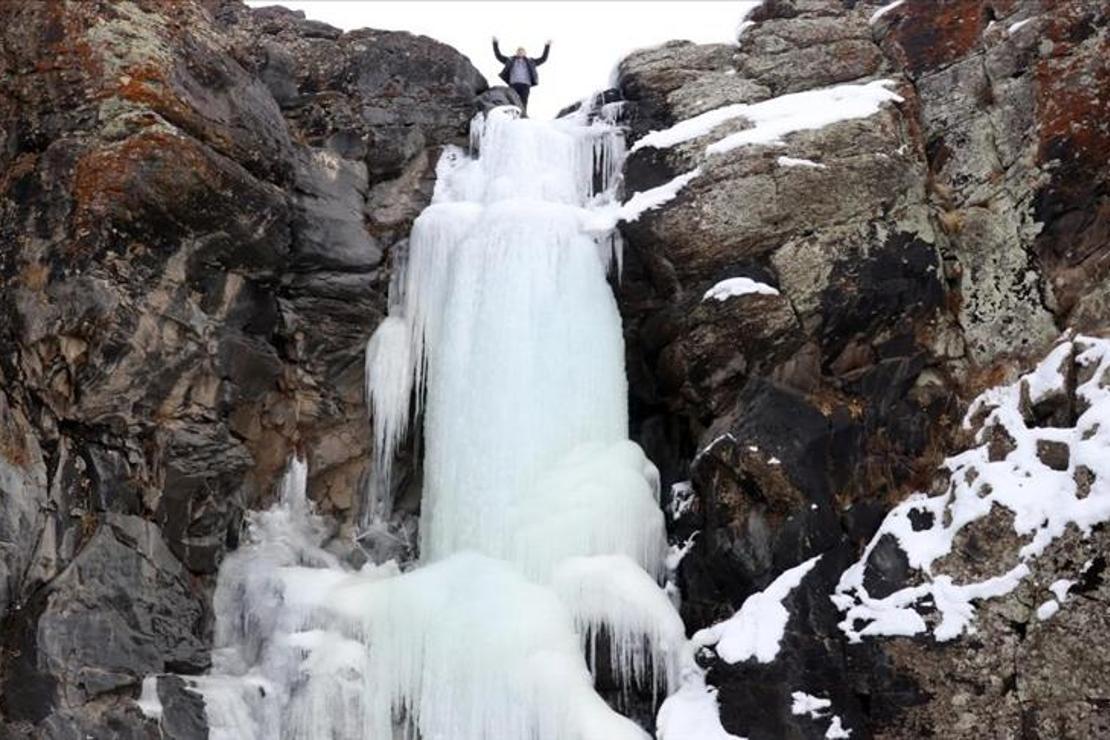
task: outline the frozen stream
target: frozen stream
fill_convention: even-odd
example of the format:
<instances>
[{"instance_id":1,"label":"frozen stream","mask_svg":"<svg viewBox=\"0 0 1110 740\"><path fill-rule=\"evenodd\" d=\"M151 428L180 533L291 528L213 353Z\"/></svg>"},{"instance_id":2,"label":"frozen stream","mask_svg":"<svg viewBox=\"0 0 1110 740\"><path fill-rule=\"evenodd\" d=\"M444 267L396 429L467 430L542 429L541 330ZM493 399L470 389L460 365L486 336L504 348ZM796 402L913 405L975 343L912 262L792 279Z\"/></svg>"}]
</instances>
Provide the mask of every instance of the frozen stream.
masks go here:
<instances>
[{"instance_id":1,"label":"frozen stream","mask_svg":"<svg viewBox=\"0 0 1110 740\"><path fill-rule=\"evenodd\" d=\"M372 533L384 529L391 509L389 467L414 418L423 421L423 482L418 561L401 570L394 562L353 570L321 547L326 531L305 500L305 463L292 460L279 505L253 516L248 543L224 562L216 595L217 629L213 674L200 680L213 738L496 740L617 740L646 737L646 732L610 708L594 690L589 659L598 638L608 640L618 681L665 693L675 685L684 649L683 624L661 587L666 546L657 470L627 437L627 393L620 317L606 277L615 256L613 235L604 229L624 149L620 130L603 122L517 120L514 109L499 109L474 122L472 153L450 148L442 157L434 200L414 224L408 251L397 263L390 312L367 348L367 386L374 422L376 475L362 524Z\"/></svg>"}]
</instances>

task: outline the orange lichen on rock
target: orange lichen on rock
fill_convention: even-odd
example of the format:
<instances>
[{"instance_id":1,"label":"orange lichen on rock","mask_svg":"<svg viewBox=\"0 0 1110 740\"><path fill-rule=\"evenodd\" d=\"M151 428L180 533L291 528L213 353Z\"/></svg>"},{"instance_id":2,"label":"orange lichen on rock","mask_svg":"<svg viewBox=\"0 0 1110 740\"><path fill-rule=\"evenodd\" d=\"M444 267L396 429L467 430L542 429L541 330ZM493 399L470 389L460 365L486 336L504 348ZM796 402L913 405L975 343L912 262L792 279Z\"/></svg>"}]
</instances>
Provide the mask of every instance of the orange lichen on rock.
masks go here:
<instances>
[{"instance_id":1,"label":"orange lichen on rock","mask_svg":"<svg viewBox=\"0 0 1110 740\"><path fill-rule=\"evenodd\" d=\"M895 9L902 17L892 30L891 36L906 68L914 74L948 64L964 57L981 43L981 36L988 20L984 2L980 0L941 0L937 2L909 2Z\"/></svg>"}]
</instances>

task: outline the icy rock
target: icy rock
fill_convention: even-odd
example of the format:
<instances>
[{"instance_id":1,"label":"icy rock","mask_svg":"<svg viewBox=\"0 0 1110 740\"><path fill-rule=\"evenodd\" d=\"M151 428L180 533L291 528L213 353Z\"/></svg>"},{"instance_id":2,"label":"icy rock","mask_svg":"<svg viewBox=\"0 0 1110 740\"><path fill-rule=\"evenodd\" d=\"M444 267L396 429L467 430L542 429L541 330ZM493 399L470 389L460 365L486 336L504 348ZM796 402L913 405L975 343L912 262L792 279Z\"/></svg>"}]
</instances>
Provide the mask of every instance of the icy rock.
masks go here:
<instances>
[{"instance_id":1,"label":"icy rock","mask_svg":"<svg viewBox=\"0 0 1110 740\"><path fill-rule=\"evenodd\" d=\"M478 105L481 111L487 113L498 107L509 106L524 107L516 91L507 86L495 86L487 90L478 96Z\"/></svg>"},{"instance_id":2,"label":"icy rock","mask_svg":"<svg viewBox=\"0 0 1110 740\"><path fill-rule=\"evenodd\" d=\"M665 453L700 449L734 428L733 403L711 406L690 378L724 376L737 386L764 381L795 389L823 412L827 446L812 434L812 457L783 461L794 477L837 480L840 522L861 548L873 538L888 492L929 480L938 449L951 449L951 421L980 387L964 388L962 374L972 365L999 366L1007 378L1050 345L1064 325L1104 332L1107 312L1106 276L1086 269L1075 243L1099 244L1102 219L1078 216L1097 212L1106 183L1107 131L1100 129L1107 39L1103 23L1089 24L1089 2L1066 0L1053 8L1049 55L1046 16L1007 37L1006 28L1031 14L1019 7L992 17L976 4L903 3L871 26L870 17L890 0L862 0L856 3L768 2L761 5L731 58L711 47L676 44L636 54L625 64L634 140L715 108L754 100L727 100L729 77L779 93L883 76L915 80L899 90L915 108L792 136L784 148L758 147L714 173L711 165L682 195L625 230L629 266L623 287L635 403L649 412L641 436L680 421L708 431L699 440L679 433L657 444ZM1026 578L1012 594L978 603L975 638L962 641L959 650L929 647L931 640L868 641L850 651L865 667L869 717L848 715L851 698L836 700L845 727L866 734L879 725L900 736L970 736L977 727L1022 727L1023 717L1045 734L1098 735L1104 712L1077 697L1098 695L1103 651L1093 644L1066 658L1078 635L1102 634L1106 621L1075 614L1071 603L1027 645L1019 640L1034 607L1045 598ZM688 621L700 626L737 607L769 562L789 562L772 546L788 527L806 528L789 515L757 518L748 512L769 482L742 475L757 468L753 462L736 474L748 487L734 486L718 467L696 483L700 503L686 527L703 529L698 544L679 567ZM672 362L665 346L697 330L689 301L721 278L770 267L772 280L796 309L803 340L772 368L736 371L748 358L723 331L704 364ZM791 683L787 652L780 672L736 675L714 670L724 726L738 735L781 737L797 730L768 711L767 693L810 683ZM999 510L965 529L937 568L962 583L990 578L1012 564L1021 543L1010 514ZM696 140L662 153L645 146L629 159L625 171L630 190L653 187L701 163ZM1049 549L1060 561L1036 567L1036 588L1058 577L1075 578L1074 568L1106 545L1096 531L1089 540L1067 537ZM701 79L721 92L702 109L681 108L678 99ZM860 169L891 165L873 177L888 193L865 199L866 183L847 185ZM714 221L726 211L779 227L746 240L750 223L739 219L718 230ZM796 648L814 672L837 673L838 657L808 650ZM1091 470L1071 459L1078 499L1099 486ZM776 166L780 155L827 163L830 171ZM827 193L833 202L826 217L796 218ZM1070 427L1065 403L1043 415L1055 427ZM1039 699L1012 691L1036 677ZM1060 145L1095 155L1056 159ZM1052 685L1051 674L1080 673L1064 687ZM882 134L903 115L909 126L889 138ZM901 712L888 724L878 716L884 706ZM1031 657L1015 669L1015 649ZM1001 440L996 461L1011 453ZM916 569L902 585L918 585ZM947 490L939 479L928 495ZM706 451L701 466L718 458ZM837 654L842 637L828 642Z\"/></svg>"}]
</instances>

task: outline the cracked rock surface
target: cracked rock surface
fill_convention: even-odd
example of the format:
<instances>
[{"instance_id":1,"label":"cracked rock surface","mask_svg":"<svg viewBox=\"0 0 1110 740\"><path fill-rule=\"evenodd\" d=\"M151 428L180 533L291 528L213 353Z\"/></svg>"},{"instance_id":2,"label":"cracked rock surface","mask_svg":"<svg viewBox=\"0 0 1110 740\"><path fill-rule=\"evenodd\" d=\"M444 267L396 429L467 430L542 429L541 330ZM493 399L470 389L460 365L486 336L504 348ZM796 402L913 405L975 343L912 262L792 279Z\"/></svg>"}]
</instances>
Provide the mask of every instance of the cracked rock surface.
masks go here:
<instances>
[{"instance_id":1,"label":"cracked rock surface","mask_svg":"<svg viewBox=\"0 0 1110 740\"><path fill-rule=\"evenodd\" d=\"M166 713L161 728L143 718L134 704L143 676L162 673L197 674L209 664L212 578L222 558L237 542L244 510L265 506L290 453L299 448L311 461L319 508L347 521L369 459L369 432L362 392L363 346L384 313L391 253L430 198L438 152L444 144L463 143L485 81L464 56L432 39L396 32L339 30L278 7L251 10L237 0L70 2L59 1L0 4L0 310L0 615L0 738L202 738L208 734L195 697L168 678L158 682Z\"/></svg>"},{"instance_id":2,"label":"cracked rock surface","mask_svg":"<svg viewBox=\"0 0 1110 740\"><path fill-rule=\"evenodd\" d=\"M948 482L935 469L945 455L968 444L960 421L972 397L1029 369L1067 328L1101 335L1110 329L1107 209L1110 151L1110 7L1084 0L907 0L872 18L887 1L767 0L750 15L736 47L678 42L628 56L618 71L632 141L722 106L759 104L783 95L884 79L899 98L872 114L717 153L705 147L751 125L740 115L673 146L641 146L631 153L623 172L629 195L701 168L673 199L623 227L627 251L620 299L625 322L635 435L662 470L665 483L692 482L693 500L671 524L675 543L698 533L676 573L690 633L726 618L784 571L824 552L822 562L787 600L792 615L779 660L771 665L706 659L708 683L717 686L724 729L746 738L823 737L829 723L789 712L792 690L829 698L852 737L1084 737L1105 735L1108 715L1099 678L1106 651L1079 654L1090 629L1106 635L1095 605L1038 622L1035 615L1055 577L1047 563L1030 583L984 608L978 634L940 645L910 637L848 645L829 598L846 563L858 557L893 504L912 491L940 494ZM969 528L959 543L967 559L960 578L1001 570L1013 523L1002 512ZM892 594L912 571L894 539L872 549L867 588ZM778 289L777 297L751 293L703 303L711 286L743 276ZM1078 567L1104 547L1101 529L1089 539L1064 537L1052 558L1067 558ZM1068 452L1047 438L1036 450L1047 469L1069 470ZM1005 457L1013 440L993 439L991 453ZM1101 586L1092 580L1092 604L1102 604ZM1069 672L1068 680L1051 687L1053 671Z\"/></svg>"}]
</instances>

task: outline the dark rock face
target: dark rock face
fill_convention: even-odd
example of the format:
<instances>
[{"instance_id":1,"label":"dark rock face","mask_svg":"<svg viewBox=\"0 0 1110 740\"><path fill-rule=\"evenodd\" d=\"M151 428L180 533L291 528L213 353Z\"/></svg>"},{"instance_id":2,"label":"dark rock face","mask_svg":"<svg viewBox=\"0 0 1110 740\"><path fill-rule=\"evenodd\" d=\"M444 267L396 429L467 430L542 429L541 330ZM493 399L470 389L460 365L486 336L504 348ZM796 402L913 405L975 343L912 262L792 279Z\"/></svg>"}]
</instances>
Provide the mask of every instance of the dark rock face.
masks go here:
<instances>
[{"instance_id":1,"label":"dark rock face","mask_svg":"<svg viewBox=\"0 0 1110 740\"><path fill-rule=\"evenodd\" d=\"M172 675L166 675L157 677L156 691L163 710L160 727L164 737L173 740L205 740L208 736L208 728L206 722L204 702L200 695L190 689L182 678Z\"/></svg>"},{"instance_id":2,"label":"dark rock face","mask_svg":"<svg viewBox=\"0 0 1110 740\"><path fill-rule=\"evenodd\" d=\"M55 704L72 708L139 683L145 675L166 670L197 673L208 667L208 648L204 640L205 608L180 561L168 550L156 525L139 517L105 514L103 522L69 565L10 619L19 657L8 665L5 680L9 719L36 722L48 716Z\"/></svg>"},{"instance_id":3,"label":"dark rock face","mask_svg":"<svg viewBox=\"0 0 1110 740\"><path fill-rule=\"evenodd\" d=\"M1108 9L1098 2L907 1L871 20L884 1L767 0L751 15L737 47L676 42L632 54L620 66L620 85L633 140L715 108L833 85L887 79L901 99L874 115L789 134L781 144L751 145L708 156L704 147L747 125L737 120L672 148L640 147L625 162L628 194L656 187L699 166L701 171L674 199L625 226L626 268L621 289L635 434L669 482L692 480L694 500L672 524L675 542L699 533L677 572L690 631L725 619L782 572L822 552L822 565L787 599L792 618L777 662L731 664L705 656L726 730L748 738L823 737L828 724L788 712L794 689L830 698L854 738L944 736L1083 736L1101 727L1092 703L1073 707L1087 719L1063 720L1045 694L1022 704L1024 715L999 713L989 706L1006 692L959 694L960 679L983 686L1020 643L999 617L973 659L911 640L850 646L836 625L841 615L827 603L839 572L824 569L856 560L890 505L908 491L942 492L947 480L933 472L944 451L964 444L958 421L968 399L1028 366L1066 326L1102 334L1110 328L1107 294L1107 109ZM911 577L905 556L892 541L874 548L865 575L871 594L892 593ZM777 288L779 296L746 294L719 301L702 299L711 285L741 275ZM1037 412L1057 427L1075 423L1067 398L1052 398ZM989 546L1005 526L976 534L966 548L994 564ZM1047 467L1067 470L1067 451L1046 441L1037 448ZM957 694L960 720L941 722ZM1080 671L1089 677L1102 665L1093 656ZM1042 672L1068 668L1050 657ZM932 527L924 510L912 526ZM1076 692L1098 694L1094 679ZM782 155L814 166L788 166Z\"/></svg>"},{"instance_id":4,"label":"dark rock face","mask_svg":"<svg viewBox=\"0 0 1110 740\"><path fill-rule=\"evenodd\" d=\"M236 546L243 510L263 504L294 447L306 451L323 509L346 515L367 465L369 433L361 390L363 345L385 310L389 255L430 197L439 147L466 141L467 125L486 82L461 54L432 40L394 32L343 32L279 8L252 10L231 0L178 3L145 1L133 3L9 3L0 8L0 170L0 553L0 602L5 637L0 662L0 735L19 737L158 737L159 728L141 718L132 701L145 674L202 672L207 665L211 577L227 549ZM161 730L182 737L198 736L196 708L182 689L166 707Z\"/></svg>"},{"instance_id":5,"label":"dark rock face","mask_svg":"<svg viewBox=\"0 0 1110 740\"><path fill-rule=\"evenodd\" d=\"M852 548L843 545L829 548L799 586L782 602L791 615L776 661L767 664L747 661L730 665L711 653L703 657L710 682L719 687L718 698L722 723L727 728L744 728L755 738L824 738L829 724L828 715L814 717L792 713L792 694L797 691L830 700L845 728L852 728L852 737L870 737L868 724L876 715L880 716L894 706L913 706L927 702L928 696L908 677L884 661L880 649L871 643L835 648L840 639L836 625L840 616L830 599L842 570L856 557ZM871 696L864 692L874 685L884 696Z\"/></svg>"}]
</instances>

